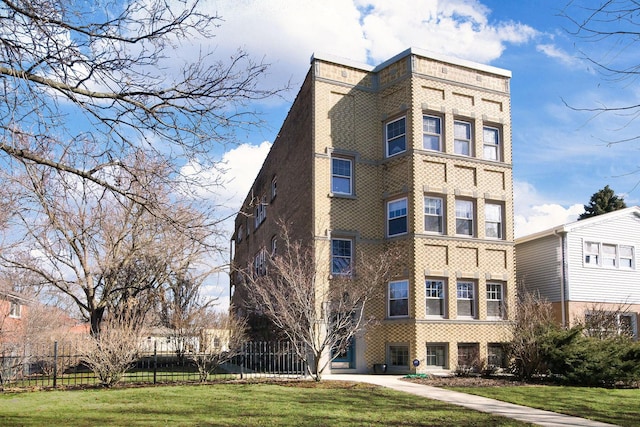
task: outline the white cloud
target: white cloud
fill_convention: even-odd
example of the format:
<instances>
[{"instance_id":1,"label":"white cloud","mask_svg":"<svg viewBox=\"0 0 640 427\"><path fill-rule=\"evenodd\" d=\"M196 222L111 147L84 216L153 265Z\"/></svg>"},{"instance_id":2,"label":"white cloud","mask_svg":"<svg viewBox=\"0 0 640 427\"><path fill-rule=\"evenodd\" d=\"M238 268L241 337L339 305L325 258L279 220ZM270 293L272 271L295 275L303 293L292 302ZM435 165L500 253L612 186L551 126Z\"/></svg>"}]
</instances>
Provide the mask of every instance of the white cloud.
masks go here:
<instances>
[{"instance_id":1,"label":"white cloud","mask_svg":"<svg viewBox=\"0 0 640 427\"><path fill-rule=\"evenodd\" d=\"M548 57L558 60L565 65L571 67L575 67L583 63L577 58L569 54L560 48L552 44L538 44L536 47L537 51L544 53Z\"/></svg>"},{"instance_id":2,"label":"white cloud","mask_svg":"<svg viewBox=\"0 0 640 427\"><path fill-rule=\"evenodd\" d=\"M516 238L531 234L548 229L577 220L579 214L585 211L582 204L576 204L566 207L557 203L551 203L543 199L530 183L514 181L514 225Z\"/></svg>"}]
</instances>

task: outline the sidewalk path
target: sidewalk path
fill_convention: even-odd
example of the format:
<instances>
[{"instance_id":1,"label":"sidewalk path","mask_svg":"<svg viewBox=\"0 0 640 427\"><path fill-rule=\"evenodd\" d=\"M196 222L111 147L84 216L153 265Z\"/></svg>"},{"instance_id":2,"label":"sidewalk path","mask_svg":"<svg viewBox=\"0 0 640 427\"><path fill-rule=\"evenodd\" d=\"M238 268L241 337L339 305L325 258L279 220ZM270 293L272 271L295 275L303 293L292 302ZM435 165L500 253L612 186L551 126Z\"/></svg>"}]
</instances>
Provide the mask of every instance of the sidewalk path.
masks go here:
<instances>
[{"instance_id":1,"label":"sidewalk path","mask_svg":"<svg viewBox=\"0 0 640 427\"><path fill-rule=\"evenodd\" d=\"M487 398L431 386L401 380L402 376L389 375L333 374L322 376L327 380L338 380L369 383L382 386L428 398L442 401L480 411L542 426L555 427L579 426L590 427L605 427L614 425L528 407L509 403Z\"/></svg>"}]
</instances>

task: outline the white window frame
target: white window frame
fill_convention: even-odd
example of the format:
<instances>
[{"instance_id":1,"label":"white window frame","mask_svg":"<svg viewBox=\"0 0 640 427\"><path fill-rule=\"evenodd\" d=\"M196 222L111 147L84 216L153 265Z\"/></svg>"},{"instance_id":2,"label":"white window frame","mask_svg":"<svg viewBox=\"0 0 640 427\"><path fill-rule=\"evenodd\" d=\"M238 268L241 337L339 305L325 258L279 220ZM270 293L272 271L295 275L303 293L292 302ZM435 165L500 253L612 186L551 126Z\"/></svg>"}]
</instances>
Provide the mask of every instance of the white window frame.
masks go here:
<instances>
[{"instance_id":1,"label":"white window frame","mask_svg":"<svg viewBox=\"0 0 640 427\"><path fill-rule=\"evenodd\" d=\"M462 199L456 199L455 202L456 230L456 235L463 236L475 236L475 229L474 225L475 221L475 204L472 200ZM469 224L469 233L458 233L459 227L458 225L460 221L464 221L464 222Z\"/></svg>"},{"instance_id":2,"label":"white window frame","mask_svg":"<svg viewBox=\"0 0 640 427\"><path fill-rule=\"evenodd\" d=\"M341 157L336 156L331 158L331 193L341 195L353 195L353 168L354 164L352 159ZM347 175L336 173L334 167L334 162L338 162L347 162L349 166L349 174ZM335 186L336 180L346 180L348 183L348 191L337 191Z\"/></svg>"},{"instance_id":3,"label":"white window frame","mask_svg":"<svg viewBox=\"0 0 640 427\"><path fill-rule=\"evenodd\" d=\"M388 201L386 205L386 212L387 236L390 237L408 234L409 225L408 218L408 199L405 197L397 199ZM397 233L391 234L391 229L390 225L392 221L402 219L400 218L404 218L405 230ZM391 210L392 206L400 204L400 203L404 203L404 208L400 208Z\"/></svg>"},{"instance_id":4,"label":"white window frame","mask_svg":"<svg viewBox=\"0 0 640 427\"><path fill-rule=\"evenodd\" d=\"M427 278L425 281L425 294L426 298L425 307L425 313L426 317L437 318L444 318L446 313L446 302L445 295L446 285L444 279L435 279ZM429 301L435 301L439 301L440 310L440 314L428 313L429 305Z\"/></svg>"},{"instance_id":5,"label":"white window frame","mask_svg":"<svg viewBox=\"0 0 640 427\"><path fill-rule=\"evenodd\" d=\"M458 318L471 318L475 319L477 315L477 299L476 284L471 281L458 280L456 284L456 293L457 315ZM464 304L470 304L471 311L470 315L465 314L461 315L459 310L461 302L465 301Z\"/></svg>"},{"instance_id":6,"label":"white window frame","mask_svg":"<svg viewBox=\"0 0 640 427\"><path fill-rule=\"evenodd\" d=\"M272 257L276 255L277 251L277 237L275 236L273 236L271 240L271 255Z\"/></svg>"},{"instance_id":7,"label":"white window frame","mask_svg":"<svg viewBox=\"0 0 640 427\"><path fill-rule=\"evenodd\" d=\"M590 268L619 269L622 270L635 270L635 247L631 245L589 240L583 240L583 266Z\"/></svg>"},{"instance_id":8,"label":"white window frame","mask_svg":"<svg viewBox=\"0 0 640 427\"><path fill-rule=\"evenodd\" d=\"M460 120L454 120L454 152L455 154L469 157L473 156L473 126L471 122ZM465 127L467 131L463 137L457 131L461 126ZM463 149L466 145L466 150Z\"/></svg>"},{"instance_id":9,"label":"white window frame","mask_svg":"<svg viewBox=\"0 0 640 427\"><path fill-rule=\"evenodd\" d=\"M387 303L388 309L387 310L389 318L404 318L409 316L409 280L398 280L396 281L390 281L388 284L388 290L387 295L388 305ZM406 301L406 313L396 314L392 314L392 301ZM393 285L397 284L404 284L405 288L400 295L395 295L392 291Z\"/></svg>"},{"instance_id":10,"label":"white window frame","mask_svg":"<svg viewBox=\"0 0 640 427\"><path fill-rule=\"evenodd\" d=\"M254 259L254 272L255 276L262 276L266 275L266 252L264 249L260 249L262 250L259 250Z\"/></svg>"},{"instance_id":11,"label":"white window frame","mask_svg":"<svg viewBox=\"0 0 640 427\"><path fill-rule=\"evenodd\" d=\"M331 238L331 273L334 275L351 275L353 266L353 256L354 244L353 239L343 238ZM334 253L335 249L334 244L340 242L348 242L349 250L349 255L337 255ZM338 271L334 269L335 265L334 259L338 258L346 260L348 267L344 270Z\"/></svg>"},{"instance_id":12,"label":"white window frame","mask_svg":"<svg viewBox=\"0 0 640 427\"><path fill-rule=\"evenodd\" d=\"M21 312L22 312L21 308L22 308L21 304L17 301L10 301L9 317L12 318L21 318Z\"/></svg>"},{"instance_id":13,"label":"white window frame","mask_svg":"<svg viewBox=\"0 0 640 427\"><path fill-rule=\"evenodd\" d=\"M424 231L429 233L444 234L444 227L445 223L444 218L444 202L443 198L439 197L429 196L424 196ZM427 218L438 218L438 226L439 230L428 230L427 223Z\"/></svg>"},{"instance_id":14,"label":"white window frame","mask_svg":"<svg viewBox=\"0 0 640 427\"><path fill-rule=\"evenodd\" d=\"M500 240L504 238L504 228L503 224L504 212L503 214L504 209L502 204L498 203L486 202L485 205L485 237L492 239L498 239ZM494 229L497 230L497 236L491 236L488 233ZM493 216L496 212L492 212L492 210L497 210L497 217Z\"/></svg>"},{"instance_id":15,"label":"white window frame","mask_svg":"<svg viewBox=\"0 0 640 427\"><path fill-rule=\"evenodd\" d=\"M487 317L493 319L504 319L504 290L505 288L503 283L491 282L486 283L486 288L487 312ZM497 303L499 312L498 316L494 316L489 314L489 307L490 303Z\"/></svg>"},{"instance_id":16,"label":"white window frame","mask_svg":"<svg viewBox=\"0 0 640 427\"><path fill-rule=\"evenodd\" d=\"M423 149L431 151L437 151L442 152L442 121L441 117L432 115L426 115L426 113L423 117ZM437 138L437 148L427 147L425 143L426 140L432 140L434 137ZM431 126L426 126L428 121L435 121L436 125L436 129L431 129Z\"/></svg>"},{"instance_id":17,"label":"white window frame","mask_svg":"<svg viewBox=\"0 0 640 427\"><path fill-rule=\"evenodd\" d=\"M500 129L495 127L487 126L483 126L483 158L486 160L501 161L500 145L501 137ZM492 135L492 138L486 138L490 135Z\"/></svg>"},{"instance_id":18,"label":"white window frame","mask_svg":"<svg viewBox=\"0 0 640 427\"><path fill-rule=\"evenodd\" d=\"M385 156L389 158L407 151L407 123L406 116L404 116L390 121L385 124ZM396 135L389 135L390 126L401 121L404 123L404 132ZM402 138L404 139L404 148L396 152L392 153L390 151L390 143L391 143Z\"/></svg>"}]
</instances>

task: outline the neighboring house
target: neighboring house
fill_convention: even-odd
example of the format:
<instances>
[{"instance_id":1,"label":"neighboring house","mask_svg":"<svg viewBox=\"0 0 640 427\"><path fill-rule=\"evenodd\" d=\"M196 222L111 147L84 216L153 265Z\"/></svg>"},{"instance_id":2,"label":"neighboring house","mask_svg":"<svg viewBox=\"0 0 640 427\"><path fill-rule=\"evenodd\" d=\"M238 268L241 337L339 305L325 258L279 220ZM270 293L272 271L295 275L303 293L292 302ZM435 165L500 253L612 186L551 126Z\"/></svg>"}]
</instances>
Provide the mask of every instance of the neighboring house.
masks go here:
<instances>
[{"instance_id":1,"label":"neighboring house","mask_svg":"<svg viewBox=\"0 0 640 427\"><path fill-rule=\"evenodd\" d=\"M510 340L508 322L515 315L509 310L515 297L510 99L510 71L438 55L411 48L375 67L329 56L315 55L305 81L237 217L232 242L234 268L243 268L251 259L255 274L264 274L267 257L278 250L279 218L292 224L291 237L313 244L317 264L327 266L337 275L359 252L375 252L391 244L401 248L406 267L379 292L385 297L370 305L366 314L379 320L331 365L332 372L370 372L374 364L386 363L390 372L450 370L479 358L493 364L502 364L502 344ZM242 275L231 274L232 300L237 307L242 307ZM318 279L317 286L331 286L330 274Z\"/></svg>"},{"instance_id":2,"label":"neighboring house","mask_svg":"<svg viewBox=\"0 0 640 427\"><path fill-rule=\"evenodd\" d=\"M30 300L17 292L9 291L0 291L0 343L15 342L22 341L25 329L25 319L28 315L28 307Z\"/></svg>"},{"instance_id":3,"label":"neighboring house","mask_svg":"<svg viewBox=\"0 0 640 427\"><path fill-rule=\"evenodd\" d=\"M619 330L629 332L638 338L638 315L640 311L640 275L637 269L637 252L640 247L640 207L636 206L589 218L516 239L516 255L517 277L527 291L538 293L552 303L557 320L567 327L586 320L600 312L609 312L613 314Z\"/></svg>"},{"instance_id":4,"label":"neighboring house","mask_svg":"<svg viewBox=\"0 0 640 427\"><path fill-rule=\"evenodd\" d=\"M230 331L222 329L205 329L193 334L173 330L163 327L148 329L143 337L141 348L143 352L176 353L190 353L218 351L224 352L229 350L229 341Z\"/></svg>"}]
</instances>

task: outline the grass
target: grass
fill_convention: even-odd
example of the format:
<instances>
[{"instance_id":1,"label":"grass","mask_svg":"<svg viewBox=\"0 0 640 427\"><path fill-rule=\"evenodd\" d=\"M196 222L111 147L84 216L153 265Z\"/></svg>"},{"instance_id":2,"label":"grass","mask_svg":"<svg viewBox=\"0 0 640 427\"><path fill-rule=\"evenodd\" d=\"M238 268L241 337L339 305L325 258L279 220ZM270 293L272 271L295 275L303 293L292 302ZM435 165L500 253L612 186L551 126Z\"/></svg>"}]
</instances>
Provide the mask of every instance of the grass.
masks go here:
<instances>
[{"instance_id":1,"label":"grass","mask_svg":"<svg viewBox=\"0 0 640 427\"><path fill-rule=\"evenodd\" d=\"M527 424L371 385L334 381L317 384L309 381L275 383L240 383L194 386L177 386L32 392L0 394L0 426L35 426L50 425L83 426L87 425L166 426L355 426L395 426L523 426Z\"/></svg>"},{"instance_id":2,"label":"grass","mask_svg":"<svg viewBox=\"0 0 640 427\"><path fill-rule=\"evenodd\" d=\"M580 387L543 386L532 386L471 387L445 387L449 389L522 405L585 418L608 423L632 427L640 427L640 389L611 389Z\"/></svg>"}]
</instances>

